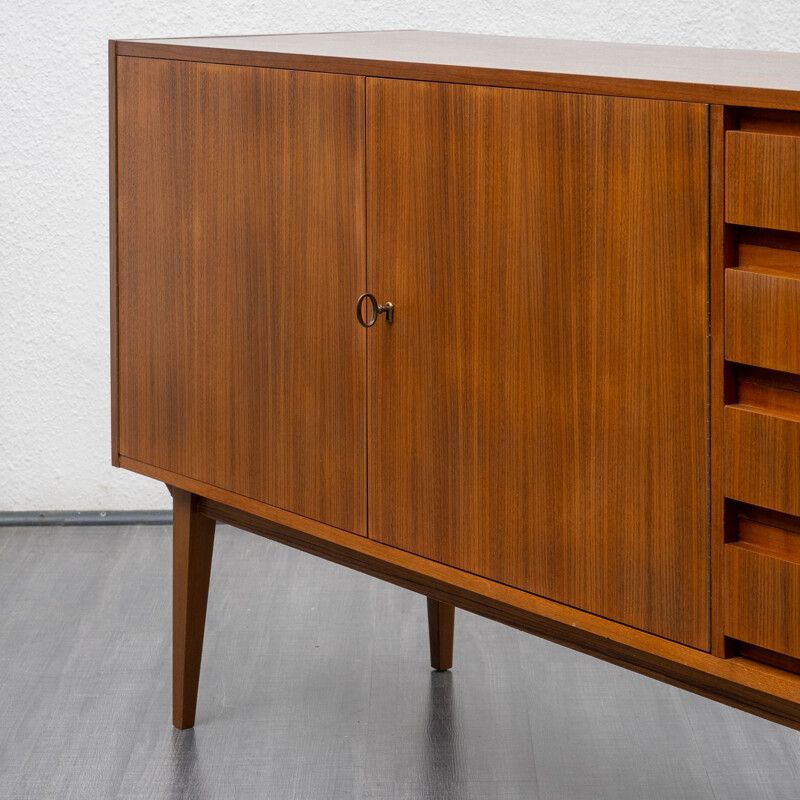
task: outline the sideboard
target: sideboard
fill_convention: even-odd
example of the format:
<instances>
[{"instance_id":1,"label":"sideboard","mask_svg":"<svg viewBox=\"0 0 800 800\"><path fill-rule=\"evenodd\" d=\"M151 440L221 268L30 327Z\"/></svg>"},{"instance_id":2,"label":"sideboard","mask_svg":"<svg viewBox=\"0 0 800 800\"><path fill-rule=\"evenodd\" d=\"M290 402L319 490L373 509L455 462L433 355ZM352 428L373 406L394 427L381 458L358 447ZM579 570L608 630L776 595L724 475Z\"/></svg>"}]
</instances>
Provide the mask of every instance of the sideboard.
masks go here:
<instances>
[{"instance_id":1,"label":"sideboard","mask_svg":"<svg viewBox=\"0 0 800 800\"><path fill-rule=\"evenodd\" d=\"M215 522L222 521L426 595L432 667L451 667L455 606L785 724L800 728L800 55L562 41L409 31L110 41L112 463L168 484L174 504L174 725L194 725Z\"/></svg>"}]
</instances>

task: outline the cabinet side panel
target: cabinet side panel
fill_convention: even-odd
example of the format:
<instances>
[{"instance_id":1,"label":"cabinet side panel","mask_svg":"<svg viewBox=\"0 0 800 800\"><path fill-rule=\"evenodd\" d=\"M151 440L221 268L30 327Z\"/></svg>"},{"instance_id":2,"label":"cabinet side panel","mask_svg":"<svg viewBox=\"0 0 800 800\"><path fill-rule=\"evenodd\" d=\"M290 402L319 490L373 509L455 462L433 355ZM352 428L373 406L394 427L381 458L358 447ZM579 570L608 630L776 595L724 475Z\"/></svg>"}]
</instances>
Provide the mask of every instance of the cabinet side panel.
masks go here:
<instances>
[{"instance_id":1,"label":"cabinet side panel","mask_svg":"<svg viewBox=\"0 0 800 800\"><path fill-rule=\"evenodd\" d=\"M708 648L708 271L708 109L703 105L368 78L369 289L396 306L394 325L377 327L370 333L370 537L695 647Z\"/></svg>"},{"instance_id":2,"label":"cabinet side panel","mask_svg":"<svg viewBox=\"0 0 800 800\"><path fill-rule=\"evenodd\" d=\"M365 337L352 312L364 282L364 106L363 78L152 59L120 58L118 64L120 451L123 455L350 531L366 533L365 422Z\"/></svg>"},{"instance_id":3,"label":"cabinet side panel","mask_svg":"<svg viewBox=\"0 0 800 800\"><path fill-rule=\"evenodd\" d=\"M119 466L119 419L118 396L118 309L117 280L117 152L116 142L117 132L116 107L116 40L109 42L108 56L109 60L109 235L110 257L110 372L111 428L111 457L113 466Z\"/></svg>"}]
</instances>

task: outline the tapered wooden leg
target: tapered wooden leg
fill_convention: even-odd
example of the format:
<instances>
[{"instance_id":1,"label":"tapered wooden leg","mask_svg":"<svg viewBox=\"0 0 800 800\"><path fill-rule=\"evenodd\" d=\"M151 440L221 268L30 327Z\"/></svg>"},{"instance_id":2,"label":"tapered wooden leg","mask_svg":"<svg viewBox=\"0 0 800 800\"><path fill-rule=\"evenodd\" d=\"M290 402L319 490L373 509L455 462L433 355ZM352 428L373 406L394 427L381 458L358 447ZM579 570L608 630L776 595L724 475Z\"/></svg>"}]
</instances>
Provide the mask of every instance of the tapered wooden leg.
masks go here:
<instances>
[{"instance_id":1,"label":"tapered wooden leg","mask_svg":"<svg viewBox=\"0 0 800 800\"><path fill-rule=\"evenodd\" d=\"M186 729L194 726L213 547L215 522L195 511L195 499L192 494L172 487L173 503L173 725L179 729Z\"/></svg>"},{"instance_id":2,"label":"tapered wooden leg","mask_svg":"<svg viewBox=\"0 0 800 800\"><path fill-rule=\"evenodd\" d=\"M449 604L428 598L427 602L431 663L432 668L438 671L444 671L452 668L453 656L454 620L455 607Z\"/></svg>"}]
</instances>

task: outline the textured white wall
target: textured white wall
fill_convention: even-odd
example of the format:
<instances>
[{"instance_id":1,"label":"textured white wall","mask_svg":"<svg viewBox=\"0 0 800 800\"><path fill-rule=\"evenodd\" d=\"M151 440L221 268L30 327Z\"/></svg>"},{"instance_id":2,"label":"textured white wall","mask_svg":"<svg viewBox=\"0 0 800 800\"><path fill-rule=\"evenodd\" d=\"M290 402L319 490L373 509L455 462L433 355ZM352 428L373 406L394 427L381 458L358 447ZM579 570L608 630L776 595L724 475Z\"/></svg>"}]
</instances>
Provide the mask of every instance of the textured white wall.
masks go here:
<instances>
[{"instance_id":1,"label":"textured white wall","mask_svg":"<svg viewBox=\"0 0 800 800\"><path fill-rule=\"evenodd\" d=\"M411 28L597 40L798 51L800 47L800 17L796 0L500 0L476 2L461 0L330 0L312 3L305 0L259 3L248 0L201 0L173 4L151 0L99 3L88 0L64 0L60 4L7 3L0 22L0 400L0 510L167 508L168 496L162 485L109 466L109 411L107 151L107 39L361 29Z\"/></svg>"}]
</instances>

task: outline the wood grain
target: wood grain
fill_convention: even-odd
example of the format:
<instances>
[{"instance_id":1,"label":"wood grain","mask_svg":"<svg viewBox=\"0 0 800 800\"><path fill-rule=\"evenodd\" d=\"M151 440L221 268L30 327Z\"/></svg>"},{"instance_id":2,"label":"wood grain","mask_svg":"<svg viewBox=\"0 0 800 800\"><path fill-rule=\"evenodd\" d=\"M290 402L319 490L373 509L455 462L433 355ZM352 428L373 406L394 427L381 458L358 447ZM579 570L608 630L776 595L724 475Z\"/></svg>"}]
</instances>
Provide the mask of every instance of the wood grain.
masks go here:
<instances>
[{"instance_id":1,"label":"wood grain","mask_svg":"<svg viewBox=\"0 0 800 800\"><path fill-rule=\"evenodd\" d=\"M452 605L438 601L432 598L427 598L427 611L431 665L432 669L439 671L449 670L453 664L454 626L455 609Z\"/></svg>"},{"instance_id":2,"label":"wood grain","mask_svg":"<svg viewBox=\"0 0 800 800\"><path fill-rule=\"evenodd\" d=\"M736 397L739 403L779 411L782 407L790 414L800 414L800 375L753 367L746 365L735 365L736 383Z\"/></svg>"},{"instance_id":3,"label":"wood grain","mask_svg":"<svg viewBox=\"0 0 800 800\"><path fill-rule=\"evenodd\" d=\"M741 503L736 503L737 520L745 520L756 523L764 528L778 529L791 532L800 533L800 518ZM731 541L743 538L742 534L734 529Z\"/></svg>"},{"instance_id":4,"label":"wood grain","mask_svg":"<svg viewBox=\"0 0 800 800\"><path fill-rule=\"evenodd\" d=\"M475 613L727 704L800 729L800 677L744 658L721 659L699 650L670 641L407 553L398 553L391 560L386 557L387 547L371 540L299 519L304 528L314 527L313 533L290 528L266 518L262 508L257 515L216 501L199 498L199 509L210 517L338 563ZM252 500L239 505L258 506Z\"/></svg>"},{"instance_id":5,"label":"wood grain","mask_svg":"<svg viewBox=\"0 0 800 800\"><path fill-rule=\"evenodd\" d=\"M741 656L786 670L800 675L800 659L793 658L780 653L743 642L738 641L735 643L738 652ZM735 640L727 640L732 642Z\"/></svg>"},{"instance_id":6,"label":"wood grain","mask_svg":"<svg viewBox=\"0 0 800 800\"><path fill-rule=\"evenodd\" d=\"M763 252L768 248L785 252L785 258L790 259L797 265L800 251L800 233L756 228L740 227L736 229L739 248L739 266L754 266L760 264L748 263L748 260L759 248L762 252L758 253L759 261L777 259L777 253L768 254Z\"/></svg>"},{"instance_id":7,"label":"wood grain","mask_svg":"<svg viewBox=\"0 0 800 800\"><path fill-rule=\"evenodd\" d=\"M708 647L707 260L707 114L704 106L448 85L368 79L368 263L370 291L397 306L393 326L377 325L369 333L369 436L370 536L380 541L696 647Z\"/></svg>"},{"instance_id":8,"label":"wood grain","mask_svg":"<svg viewBox=\"0 0 800 800\"><path fill-rule=\"evenodd\" d=\"M738 525L738 536L735 543L738 547L757 552L776 558L800 564L800 536L798 532L742 518Z\"/></svg>"},{"instance_id":9,"label":"wood grain","mask_svg":"<svg viewBox=\"0 0 800 800\"><path fill-rule=\"evenodd\" d=\"M788 111L777 109L761 109L743 108L734 110L737 117L737 124L730 126L742 130L779 134L800 135L800 114L795 111Z\"/></svg>"},{"instance_id":10,"label":"wood grain","mask_svg":"<svg viewBox=\"0 0 800 800\"><path fill-rule=\"evenodd\" d=\"M178 730L194 727L203 643L215 529L215 521L197 512L197 498L184 490L172 487L173 501L173 724Z\"/></svg>"},{"instance_id":11,"label":"wood grain","mask_svg":"<svg viewBox=\"0 0 800 800\"><path fill-rule=\"evenodd\" d=\"M738 407L751 407L759 413L777 415L793 419L800 419L800 376L786 376L791 379L784 385L775 385L771 383L773 376L782 376L786 374L766 371L763 375L753 375L746 373L740 376L738 386Z\"/></svg>"},{"instance_id":12,"label":"wood grain","mask_svg":"<svg viewBox=\"0 0 800 800\"><path fill-rule=\"evenodd\" d=\"M726 135L726 221L736 224L800 232L800 136L744 131L728 131Z\"/></svg>"},{"instance_id":13,"label":"wood grain","mask_svg":"<svg viewBox=\"0 0 800 800\"><path fill-rule=\"evenodd\" d=\"M728 543L725 548L725 582L727 587L725 630L727 636L794 658L800 658L800 542L800 534L742 521L740 525L740 541Z\"/></svg>"},{"instance_id":14,"label":"wood grain","mask_svg":"<svg viewBox=\"0 0 800 800\"><path fill-rule=\"evenodd\" d=\"M800 516L800 413L788 414L785 409L773 410L740 404L725 408L725 434L726 450L725 479L726 495L731 498L784 513ZM786 395L797 394L789 391Z\"/></svg>"},{"instance_id":15,"label":"wood grain","mask_svg":"<svg viewBox=\"0 0 800 800\"><path fill-rule=\"evenodd\" d=\"M787 249L740 242L738 246L738 267L752 267L763 270L776 270L791 273L800 279L800 249Z\"/></svg>"},{"instance_id":16,"label":"wood grain","mask_svg":"<svg viewBox=\"0 0 800 800\"><path fill-rule=\"evenodd\" d=\"M109 221L110 269L110 351L111 457L112 465L119 466L119 414L118 391L119 372L118 367L118 292L117 269L117 144L116 77L116 42L110 40L108 54L109 64Z\"/></svg>"},{"instance_id":17,"label":"wood grain","mask_svg":"<svg viewBox=\"0 0 800 800\"><path fill-rule=\"evenodd\" d=\"M359 78L122 57L118 61L120 450L124 455L362 534L366 532L364 331L356 325L352 308L364 285L364 151L363 80Z\"/></svg>"},{"instance_id":18,"label":"wood grain","mask_svg":"<svg viewBox=\"0 0 800 800\"><path fill-rule=\"evenodd\" d=\"M725 183L724 158L725 130L735 122L735 112L720 105L714 105L709 108L709 324L710 340L709 344L710 500L710 552L711 610L710 629L711 653L721 657L731 654L723 633L723 618L725 597L724 576L721 566L724 558L724 548L730 522L730 511L726 504L724 489L724 410L726 403L736 402L736 385L734 366L725 362L725 341L724 278L726 267L735 265L737 256L737 238L733 228L724 224L724 201Z\"/></svg>"},{"instance_id":19,"label":"wood grain","mask_svg":"<svg viewBox=\"0 0 800 800\"><path fill-rule=\"evenodd\" d=\"M800 374L800 272L783 271L774 267L745 267L726 270L725 287L725 339L726 357L730 360L765 368Z\"/></svg>"},{"instance_id":20,"label":"wood grain","mask_svg":"<svg viewBox=\"0 0 800 800\"><path fill-rule=\"evenodd\" d=\"M370 76L654 98L757 107L800 109L800 54L575 41L405 30L281 35L119 41L119 52L128 55L346 73Z\"/></svg>"},{"instance_id":21,"label":"wood grain","mask_svg":"<svg viewBox=\"0 0 800 800\"><path fill-rule=\"evenodd\" d=\"M198 495L198 510L207 516L405 588L602 659L773 720L800 729L800 677L744 658L721 658L618 623L373 541L195 480L122 457L121 466Z\"/></svg>"},{"instance_id":22,"label":"wood grain","mask_svg":"<svg viewBox=\"0 0 800 800\"><path fill-rule=\"evenodd\" d=\"M797 535L768 524L800 515L800 398L789 375L752 368L800 371L791 347L800 236L800 115L719 105L800 107L800 56L716 53L409 32L110 43L112 394L112 459L175 486L175 725L193 725L215 518L427 595L432 666L444 670L452 663L453 607L458 606L738 707L800 728L800 678L745 658L720 659L734 639L754 658L797 659L796 594L800 589ZM363 290L396 304L395 323L364 332L354 324L353 302ZM709 523L714 584L709 618Z\"/></svg>"}]
</instances>

